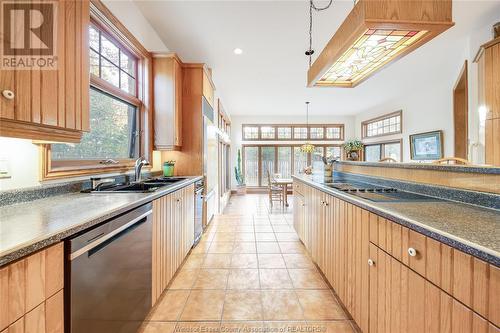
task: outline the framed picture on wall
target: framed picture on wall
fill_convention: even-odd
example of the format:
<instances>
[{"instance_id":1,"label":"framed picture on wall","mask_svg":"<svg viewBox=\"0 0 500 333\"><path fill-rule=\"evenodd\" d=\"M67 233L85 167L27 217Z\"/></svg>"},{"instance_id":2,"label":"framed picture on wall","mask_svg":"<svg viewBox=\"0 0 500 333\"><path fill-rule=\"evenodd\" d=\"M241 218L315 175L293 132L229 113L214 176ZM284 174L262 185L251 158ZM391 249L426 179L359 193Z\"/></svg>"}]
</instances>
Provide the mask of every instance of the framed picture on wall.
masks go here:
<instances>
[{"instance_id":1,"label":"framed picture on wall","mask_svg":"<svg viewBox=\"0 0 500 333\"><path fill-rule=\"evenodd\" d=\"M443 132L440 130L436 131L422 133L409 135L410 147L411 160L435 160L443 158Z\"/></svg>"}]
</instances>

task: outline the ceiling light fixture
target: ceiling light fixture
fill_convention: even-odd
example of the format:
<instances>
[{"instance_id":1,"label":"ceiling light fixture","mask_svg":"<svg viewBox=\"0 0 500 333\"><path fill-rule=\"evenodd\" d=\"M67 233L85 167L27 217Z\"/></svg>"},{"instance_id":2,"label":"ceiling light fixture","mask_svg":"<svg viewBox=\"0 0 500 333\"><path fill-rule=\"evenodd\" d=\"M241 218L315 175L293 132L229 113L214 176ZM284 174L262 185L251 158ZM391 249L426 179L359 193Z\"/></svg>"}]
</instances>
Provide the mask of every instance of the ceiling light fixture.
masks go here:
<instances>
[{"instance_id":1,"label":"ceiling light fixture","mask_svg":"<svg viewBox=\"0 0 500 333\"><path fill-rule=\"evenodd\" d=\"M306 142L306 143L300 147L300 150L305 153L313 153L315 149L314 145L313 145L307 141ZM306 106L306 126L308 132L309 130L308 120L309 106L310 102L308 101L305 102Z\"/></svg>"},{"instance_id":2,"label":"ceiling light fixture","mask_svg":"<svg viewBox=\"0 0 500 333\"><path fill-rule=\"evenodd\" d=\"M234 54L239 55L241 55L243 52L243 50L239 48L236 48L233 50Z\"/></svg>"},{"instance_id":3,"label":"ceiling light fixture","mask_svg":"<svg viewBox=\"0 0 500 333\"><path fill-rule=\"evenodd\" d=\"M327 45L309 69L308 74L308 86L354 87L385 66L414 50L454 25L452 21L452 1L432 0L415 0L403 1L381 0L359 0Z\"/></svg>"}]
</instances>

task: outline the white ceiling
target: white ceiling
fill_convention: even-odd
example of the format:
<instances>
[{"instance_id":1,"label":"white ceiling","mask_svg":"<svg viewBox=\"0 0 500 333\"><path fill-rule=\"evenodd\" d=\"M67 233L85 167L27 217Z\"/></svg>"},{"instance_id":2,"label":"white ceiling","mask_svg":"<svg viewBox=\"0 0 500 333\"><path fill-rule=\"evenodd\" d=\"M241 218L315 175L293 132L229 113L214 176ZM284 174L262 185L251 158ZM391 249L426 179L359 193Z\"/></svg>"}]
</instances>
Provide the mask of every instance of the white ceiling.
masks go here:
<instances>
[{"instance_id":1,"label":"white ceiling","mask_svg":"<svg viewBox=\"0 0 500 333\"><path fill-rule=\"evenodd\" d=\"M500 1L453 1L455 27L375 75L354 89L336 88L306 88L307 59L304 53L308 46L308 1L159 1L135 0L136 4L170 50L177 53L184 62L206 62L213 70L214 80L221 100L231 115L302 115L304 111L304 100L311 100L311 115L353 115L397 97L428 82L452 85L464 60L467 45L465 38L469 32L485 24L483 19L494 13L500 13ZM353 1L334 0L332 7L326 11L314 14L313 46L317 56L353 7ZM242 55L234 55L233 50L236 46L244 51Z\"/></svg>"}]
</instances>

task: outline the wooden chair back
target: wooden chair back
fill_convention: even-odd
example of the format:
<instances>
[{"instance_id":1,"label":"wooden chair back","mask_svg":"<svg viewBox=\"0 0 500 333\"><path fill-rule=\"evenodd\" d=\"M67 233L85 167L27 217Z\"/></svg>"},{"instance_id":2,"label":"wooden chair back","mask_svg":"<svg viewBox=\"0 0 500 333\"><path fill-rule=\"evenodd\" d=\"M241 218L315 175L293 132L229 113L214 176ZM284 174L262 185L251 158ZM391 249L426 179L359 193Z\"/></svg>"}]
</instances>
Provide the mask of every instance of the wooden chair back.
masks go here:
<instances>
[{"instance_id":1,"label":"wooden chair back","mask_svg":"<svg viewBox=\"0 0 500 333\"><path fill-rule=\"evenodd\" d=\"M446 157L448 158L444 158L434 161L433 164L448 164L467 165L471 165L471 163L467 160L461 158L453 157Z\"/></svg>"}]
</instances>

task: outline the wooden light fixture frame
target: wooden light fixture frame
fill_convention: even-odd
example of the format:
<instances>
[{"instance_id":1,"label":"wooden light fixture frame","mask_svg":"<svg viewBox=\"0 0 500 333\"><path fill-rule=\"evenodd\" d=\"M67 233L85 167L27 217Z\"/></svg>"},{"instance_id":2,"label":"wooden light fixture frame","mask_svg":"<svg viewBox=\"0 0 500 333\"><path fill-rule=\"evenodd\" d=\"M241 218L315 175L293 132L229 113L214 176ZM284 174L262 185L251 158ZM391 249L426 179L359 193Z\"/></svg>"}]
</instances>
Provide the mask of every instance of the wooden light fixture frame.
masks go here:
<instances>
[{"instance_id":1,"label":"wooden light fixture frame","mask_svg":"<svg viewBox=\"0 0 500 333\"><path fill-rule=\"evenodd\" d=\"M452 0L359 0L308 71L308 87L354 87L362 82L381 69L419 47L453 26L452 15ZM380 29L428 31L423 37L405 49L388 62L359 80L351 84L317 84L320 79L349 48L369 29Z\"/></svg>"}]
</instances>

